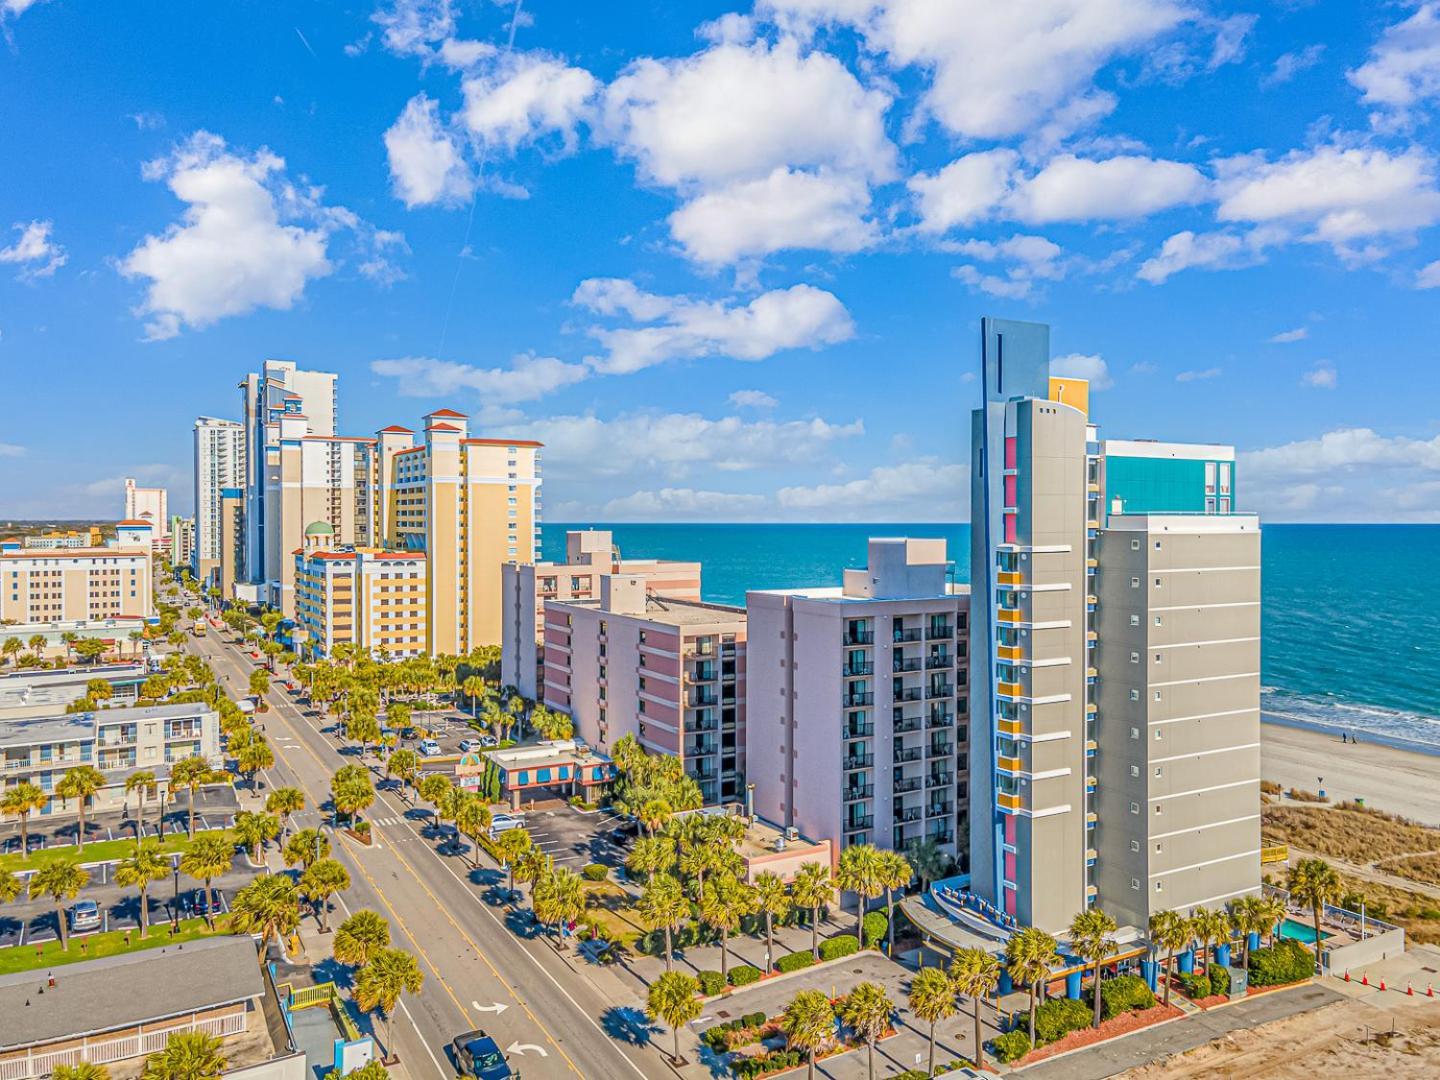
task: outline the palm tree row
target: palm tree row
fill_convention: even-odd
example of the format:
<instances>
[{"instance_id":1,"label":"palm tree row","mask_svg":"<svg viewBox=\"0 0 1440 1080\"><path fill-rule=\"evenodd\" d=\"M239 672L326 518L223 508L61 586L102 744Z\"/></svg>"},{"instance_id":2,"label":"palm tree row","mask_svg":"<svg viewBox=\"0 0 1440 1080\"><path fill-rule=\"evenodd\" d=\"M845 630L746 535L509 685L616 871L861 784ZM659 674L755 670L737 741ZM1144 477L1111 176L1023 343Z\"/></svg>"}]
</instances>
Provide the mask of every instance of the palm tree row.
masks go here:
<instances>
[{"instance_id":1,"label":"palm tree row","mask_svg":"<svg viewBox=\"0 0 1440 1080\"><path fill-rule=\"evenodd\" d=\"M1227 943L1235 936L1242 938L1242 966L1248 965L1250 935L1273 934L1276 927L1285 917L1286 907L1284 899L1275 895L1242 897L1230 902L1226 910L1197 907L1187 915L1171 910L1157 911L1149 919L1149 937L1153 947L1165 951L1163 1002L1168 1005L1176 955L1200 945L1202 966L1206 963L1211 947ZM1329 893L1320 903L1328 902Z\"/></svg>"}]
</instances>

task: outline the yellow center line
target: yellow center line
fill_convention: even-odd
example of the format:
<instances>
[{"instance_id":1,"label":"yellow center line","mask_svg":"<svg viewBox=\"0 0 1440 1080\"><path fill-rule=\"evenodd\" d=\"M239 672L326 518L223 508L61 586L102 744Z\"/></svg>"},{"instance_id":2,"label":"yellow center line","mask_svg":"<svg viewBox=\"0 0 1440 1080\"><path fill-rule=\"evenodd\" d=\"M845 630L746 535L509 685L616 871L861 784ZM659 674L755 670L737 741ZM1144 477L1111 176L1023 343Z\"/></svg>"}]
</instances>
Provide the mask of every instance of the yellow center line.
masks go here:
<instances>
[{"instance_id":1,"label":"yellow center line","mask_svg":"<svg viewBox=\"0 0 1440 1080\"><path fill-rule=\"evenodd\" d=\"M546 1026L515 991L486 954L450 913L448 909L421 878L395 845L391 844L390 851L480 959L513 1000L539 1029L572 1071L579 1075L583 1075ZM355 863L395 919L400 923L406 934L433 970L444 988L461 1013L469 1019L470 1015L403 920L385 898L378 885L356 856ZM281 698L277 713L292 730L299 746L306 751L322 770L329 771L325 763L294 728L291 720L283 711L290 703ZM314 805L318 808L321 800L315 800ZM297 781L305 786L296 772ZM284 755L277 749L283 760ZM312 728L318 734L318 729Z\"/></svg>"}]
</instances>

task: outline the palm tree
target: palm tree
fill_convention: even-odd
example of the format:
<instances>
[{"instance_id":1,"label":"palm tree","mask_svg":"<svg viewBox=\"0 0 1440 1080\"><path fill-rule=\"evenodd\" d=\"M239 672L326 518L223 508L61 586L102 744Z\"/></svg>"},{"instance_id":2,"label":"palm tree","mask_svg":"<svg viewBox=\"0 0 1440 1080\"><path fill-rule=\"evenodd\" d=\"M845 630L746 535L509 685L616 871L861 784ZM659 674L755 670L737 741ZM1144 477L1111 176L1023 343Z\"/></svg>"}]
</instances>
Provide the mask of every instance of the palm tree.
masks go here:
<instances>
[{"instance_id":1,"label":"palm tree","mask_svg":"<svg viewBox=\"0 0 1440 1080\"><path fill-rule=\"evenodd\" d=\"M75 863L63 861L45 864L29 878L28 891L30 897L48 896L54 902L62 949L68 951L68 923L65 917L64 903L75 898L89 881L89 873Z\"/></svg>"},{"instance_id":2,"label":"palm tree","mask_svg":"<svg viewBox=\"0 0 1440 1080\"><path fill-rule=\"evenodd\" d=\"M1057 943L1054 937L1037 928L1030 927L1019 930L1008 941L1006 947L1006 970L1014 982L1028 985L1029 995L1030 1026L1029 1030L1032 1043L1034 1038L1038 988L1047 978L1053 967L1061 961L1057 951Z\"/></svg>"},{"instance_id":3,"label":"palm tree","mask_svg":"<svg viewBox=\"0 0 1440 1080\"><path fill-rule=\"evenodd\" d=\"M53 1080L109 1080L110 1074L106 1066L82 1060L73 1065L56 1065L50 1075Z\"/></svg>"},{"instance_id":4,"label":"palm tree","mask_svg":"<svg viewBox=\"0 0 1440 1080\"><path fill-rule=\"evenodd\" d=\"M785 1008L781 1024L789 1045L806 1053L808 1067L807 1076L813 1080L816 1053L834 1038L835 1019L832 1005L824 993L818 990L810 989L800 991Z\"/></svg>"},{"instance_id":5,"label":"palm tree","mask_svg":"<svg viewBox=\"0 0 1440 1080\"><path fill-rule=\"evenodd\" d=\"M1260 904L1264 917L1264 928L1269 941L1273 946L1276 930L1285 918L1287 913L1287 905L1284 897L1276 893L1261 896Z\"/></svg>"},{"instance_id":6,"label":"palm tree","mask_svg":"<svg viewBox=\"0 0 1440 1080\"><path fill-rule=\"evenodd\" d=\"M28 818L30 814L40 812L49 800L49 795L38 785L27 781L6 789L0 799L0 814L17 817L20 823L21 835L21 856L28 855Z\"/></svg>"},{"instance_id":7,"label":"palm tree","mask_svg":"<svg viewBox=\"0 0 1440 1080\"><path fill-rule=\"evenodd\" d=\"M45 636L41 634L34 634L26 641L29 647L33 656L38 660L41 656L46 646L47 642Z\"/></svg>"},{"instance_id":8,"label":"palm tree","mask_svg":"<svg viewBox=\"0 0 1440 1080\"><path fill-rule=\"evenodd\" d=\"M425 977L414 956L397 948L384 948L377 951L357 975L353 995L354 1002L365 1012L379 1012L384 1022L386 1035L385 1044L392 1060L394 1056L390 1025L393 1013L403 993L419 994Z\"/></svg>"},{"instance_id":9,"label":"palm tree","mask_svg":"<svg viewBox=\"0 0 1440 1080\"><path fill-rule=\"evenodd\" d=\"M642 874L648 877L669 871L675 866L677 859L674 845L669 838L661 836L642 836L636 840L626 862L627 869L633 873Z\"/></svg>"},{"instance_id":10,"label":"palm tree","mask_svg":"<svg viewBox=\"0 0 1440 1080\"><path fill-rule=\"evenodd\" d=\"M173 763L170 773L170 789L174 790L182 788L188 790L188 836L193 840L195 836L196 795L199 789L207 784L216 782L217 776L210 764L203 756L194 755Z\"/></svg>"},{"instance_id":11,"label":"palm tree","mask_svg":"<svg viewBox=\"0 0 1440 1080\"><path fill-rule=\"evenodd\" d=\"M1190 918L1191 931L1201 942L1206 971L1208 972L1211 958L1210 947L1228 940L1231 931L1230 920L1223 912L1202 907L1194 909Z\"/></svg>"},{"instance_id":12,"label":"palm tree","mask_svg":"<svg viewBox=\"0 0 1440 1080\"><path fill-rule=\"evenodd\" d=\"M326 914L331 896L350 887L351 881L347 870L338 860L326 858L316 861L303 873L298 883L298 890L312 902L321 933L328 932Z\"/></svg>"},{"instance_id":13,"label":"palm tree","mask_svg":"<svg viewBox=\"0 0 1440 1080\"><path fill-rule=\"evenodd\" d=\"M1103 962L1115 952L1115 942L1112 936L1118 928L1117 920L1096 906L1080 912L1073 917L1069 929L1071 945L1077 955L1093 965L1094 1027L1100 1027L1102 1015L1101 969Z\"/></svg>"},{"instance_id":14,"label":"palm tree","mask_svg":"<svg viewBox=\"0 0 1440 1080\"><path fill-rule=\"evenodd\" d=\"M690 915L690 905L678 880L668 874L652 876L637 904L637 915L647 930L664 930L666 972L670 972L673 967L673 933Z\"/></svg>"},{"instance_id":15,"label":"palm tree","mask_svg":"<svg viewBox=\"0 0 1440 1080\"><path fill-rule=\"evenodd\" d=\"M1311 908L1314 922L1316 962L1319 969L1323 971L1323 943L1321 931L1321 915L1325 906L1338 898L1341 888L1341 881L1337 871L1322 859L1312 858L1303 860L1289 870L1287 884L1291 899Z\"/></svg>"},{"instance_id":16,"label":"palm tree","mask_svg":"<svg viewBox=\"0 0 1440 1080\"><path fill-rule=\"evenodd\" d=\"M375 953L389 946L391 938L388 922L376 912L363 908L346 918L337 929L332 942L332 952L337 960L354 967L364 967Z\"/></svg>"},{"instance_id":17,"label":"palm tree","mask_svg":"<svg viewBox=\"0 0 1440 1080\"><path fill-rule=\"evenodd\" d=\"M1250 935L1262 933L1269 927L1267 905L1261 897L1252 895L1238 898L1229 904L1229 912L1231 920L1242 941L1240 967L1248 969L1249 947Z\"/></svg>"},{"instance_id":18,"label":"palm tree","mask_svg":"<svg viewBox=\"0 0 1440 1080\"><path fill-rule=\"evenodd\" d=\"M773 923L776 918L783 920L793 908L793 901L783 879L771 871L766 871L756 876L753 886L757 909L764 917L766 948L765 969L767 973L773 969Z\"/></svg>"},{"instance_id":19,"label":"palm tree","mask_svg":"<svg viewBox=\"0 0 1440 1080\"><path fill-rule=\"evenodd\" d=\"M636 812L636 817L645 829L648 835L653 836L665 823L674 811L666 800L659 798L647 800Z\"/></svg>"},{"instance_id":20,"label":"palm tree","mask_svg":"<svg viewBox=\"0 0 1440 1080\"><path fill-rule=\"evenodd\" d=\"M414 783L419 771L420 763L419 758L415 751L407 748L401 748L392 752L386 762L386 775L400 780L407 793Z\"/></svg>"},{"instance_id":21,"label":"palm tree","mask_svg":"<svg viewBox=\"0 0 1440 1080\"><path fill-rule=\"evenodd\" d=\"M987 951L977 948L962 948L955 952L949 971L955 990L972 998L977 1067L983 1069L983 1034L981 1016L981 1001L995 992L1000 981L1002 969L999 960ZM931 1069L933 1073L933 1037L932 1033L932 1062Z\"/></svg>"},{"instance_id":22,"label":"palm tree","mask_svg":"<svg viewBox=\"0 0 1440 1080\"><path fill-rule=\"evenodd\" d=\"M213 929L215 925L214 910L215 904L207 902L213 899L211 884L213 880L227 872L231 867L234 855L234 844L227 836L210 834L198 837L181 858L179 866L184 873L202 883L206 900L206 917L208 925Z\"/></svg>"},{"instance_id":23,"label":"palm tree","mask_svg":"<svg viewBox=\"0 0 1440 1080\"><path fill-rule=\"evenodd\" d=\"M883 888L886 899L887 933L887 955L893 955L895 927L894 912L894 893L907 887L915 876L914 870L909 861L902 853L890 849L879 853L877 876L877 882Z\"/></svg>"},{"instance_id":24,"label":"palm tree","mask_svg":"<svg viewBox=\"0 0 1440 1080\"><path fill-rule=\"evenodd\" d=\"M476 700L486 692L486 684L479 676L471 675L464 680L459 689L462 694L469 699L470 711L473 716L476 711Z\"/></svg>"},{"instance_id":25,"label":"palm tree","mask_svg":"<svg viewBox=\"0 0 1440 1080\"><path fill-rule=\"evenodd\" d=\"M864 946L863 919L868 901L879 896L883 889L880 880L880 851L870 844L858 844L845 849L841 854L836 875L836 884L843 891L854 891L857 897L857 907L856 940L859 945Z\"/></svg>"},{"instance_id":26,"label":"palm tree","mask_svg":"<svg viewBox=\"0 0 1440 1080\"><path fill-rule=\"evenodd\" d=\"M18 637L8 637L0 647L0 650L6 659L10 660L12 667L18 666L18 654L23 650L23 645Z\"/></svg>"},{"instance_id":27,"label":"palm tree","mask_svg":"<svg viewBox=\"0 0 1440 1080\"><path fill-rule=\"evenodd\" d=\"M131 853L116 864L114 875L116 883L123 887L137 887L139 896L141 932L142 937L148 933L149 926L148 905L148 889L151 882L162 879L171 872L170 862L159 854L157 841L135 840Z\"/></svg>"},{"instance_id":28,"label":"palm tree","mask_svg":"<svg viewBox=\"0 0 1440 1080\"><path fill-rule=\"evenodd\" d=\"M820 909L830 903L834 896L834 884L830 876L829 867L822 863L806 863L799 868L792 881L792 895L796 905L809 910L812 933L812 953L815 959L819 960L818 927Z\"/></svg>"},{"instance_id":29,"label":"palm tree","mask_svg":"<svg viewBox=\"0 0 1440 1080\"><path fill-rule=\"evenodd\" d=\"M873 982L865 981L857 985L848 996L842 1011L842 1019L867 1045L867 1065L869 1080L875 1080L873 1053L876 1040L889 1029L895 1006L885 993L882 987Z\"/></svg>"},{"instance_id":30,"label":"palm tree","mask_svg":"<svg viewBox=\"0 0 1440 1080\"><path fill-rule=\"evenodd\" d=\"M1173 973L1175 953L1189 946L1191 935L1188 920L1177 912L1172 910L1161 910L1151 915L1149 922L1149 932L1152 943L1157 947L1167 950L1168 954L1165 964L1163 1003L1168 1007L1170 1000L1171 980Z\"/></svg>"},{"instance_id":31,"label":"palm tree","mask_svg":"<svg viewBox=\"0 0 1440 1080\"><path fill-rule=\"evenodd\" d=\"M251 862L259 861L262 845L279 834L279 819L263 812L241 811L235 815L233 827L236 839L248 852Z\"/></svg>"},{"instance_id":32,"label":"palm tree","mask_svg":"<svg viewBox=\"0 0 1440 1080\"><path fill-rule=\"evenodd\" d=\"M438 819L440 807L447 801L452 784L448 777L439 773L431 773L423 778L418 786L419 796L434 807Z\"/></svg>"},{"instance_id":33,"label":"palm tree","mask_svg":"<svg viewBox=\"0 0 1440 1080\"><path fill-rule=\"evenodd\" d=\"M700 986L696 978L686 973L667 971L656 979L650 986L647 998L646 1013L650 1019L663 1022L672 1029L673 1042L672 1063L677 1065L683 1064L679 1049L679 1028L697 1018L702 1010L702 1003L699 998Z\"/></svg>"},{"instance_id":34,"label":"palm tree","mask_svg":"<svg viewBox=\"0 0 1440 1080\"><path fill-rule=\"evenodd\" d=\"M256 735L237 750L236 759L237 771L247 778L253 789L257 773L274 767L275 759L273 751L263 736Z\"/></svg>"},{"instance_id":35,"label":"palm tree","mask_svg":"<svg viewBox=\"0 0 1440 1080\"><path fill-rule=\"evenodd\" d=\"M514 828L501 833L495 842L496 848L509 876L509 891L513 898L515 892L515 875L516 865L533 847L533 842L528 830L521 828Z\"/></svg>"},{"instance_id":36,"label":"palm tree","mask_svg":"<svg viewBox=\"0 0 1440 1080\"><path fill-rule=\"evenodd\" d=\"M293 825L293 815L303 810L306 804L305 797L300 789L293 787L281 787L272 789L266 799L265 810L282 818L287 829Z\"/></svg>"},{"instance_id":37,"label":"palm tree","mask_svg":"<svg viewBox=\"0 0 1440 1080\"><path fill-rule=\"evenodd\" d=\"M236 894L231 906L231 928L237 932L258 934L263 947L273 937L279 940L294 932L299 922L299 903L297 886L289 876L282 874L269 874L255 879Z\"/></svg>"},{"instance_id":38,"label":"palm tree","mask_svg":"<svg viewBox=\"0 0 1440 1080\"><path fill-rule=\"evenodd\" d=\"M308 869L314 863L329 856L331 849L330 840L319 829L303 829L291 835L281 853L286 866L300 865L303 871Z\"/></svg>"},{"instance_id":39,"label":"palm tree","mask_svg":"<svg viewBox=\"0 0 1440 1080\"><path fill-rule=\"evenodd\" d=\"M89 765L79 765L68 770L55 788L57 794L67 801L72 798L77 799L78 817L77 850L83 853L86 827L86 805L91 798L105 787L105 779L98 769Z\"/></svg>"},{"instance_id":40,"label":"palm tree","mask_svg":"<svg viewBox=\"0 0 1440 1080\"><path fill-rule=\"evenodd\" d=\"M222 1051L222 1039L195 1030L171 1034L165 1049L148 1057L140 1080L217 1080L227 1067L227 1060Z\"/></svg>"},{"instance_id":41,"label":"palm tree","mask_svg":"<svg viewBox=\"0 0 1440 1080\"><path fill-rule=\"evenodd\" d=\"M914 869L916 875L920 880L922 889L927 890L933 882L942 878L948 873L953 863L953 857L939 847L936 841L929 837L912 841L906 849L906 857Z\"/></svg>"},{"instance_id":42,"label":"palm tree","mask_svg":"<svg viewBox=\"0 0 1440 1080\"><path fill-rule=\"evenodd\" d=\"M13 901L18 897L25 887L20 878L15 874L7 870L0 869L0 903L8 903Z\"/></svg>"},{"instance_id":43,"label":"palm tree","mask_svg":"<svg viewBox=\"0 0 1440 1080\"><path fill-rule=\"evenodd\" d=\"M492 815L489 806L478 793L469 791L456 791L458 798L452 810L452 815L455 821L457 831L472 841L472 868L478 869L479 865L480 837L486 833L492 822Z\"/></svg>"},{"instance_id":44,"label":"palm tree","mask_svg":"<svg viewBox=\"0 0 1440 1080\"><path fill-rule=\"evenodd\" d=\"M142 834L144 826L144 812L146 803L150 797L156 794L158 784L155 772L148 770L140 770L129 775L125 782L125 791L127 799L132 792L137 794L137 812L135 832L137 840Z\"/></svg>"},{"instance_id":45,"label":"palm tree","mask_svg":"<svg viewBox=\"0 0 1440 1080\"><path fill-rule=\"evenodd\" d=\"M345 765L336 771L331 781L332 804L338 816L343 814L348 822L353 822L355 815L369 807L374 801L374 791L368 770L358 765Z\"/></svg>"},{"instance_id":46,"label":"palm tree","mask_svg":"<svg viewBox=\"0 0 1440 1080\"><path fill-rule=\"evenodd\" d=\"M934 1076L935 1037L935 1025L956 1013L955 988L940 968L923 968L913 977L909 994L909 1007L917 1018L929 1024L929 1059L928 1074Z\"/></svg>"},{"instance_id":47,"label":"palm tree","mask_svg":"<svg viewBox=\"0 0 1440 1080\"><path fill-rule=\"evenodd\" d=\"M721 934L721 973L728 981L728 936L739 926L742 919L755 911L757 905L752 888L730 874L716 874L707 881L700 897L699 910L701 920Z\"/></svg>"},{"instance_id":48,"label":"palm tree","mask_svg":"<svg viewBox=\"0 0 1440 1080\"><path fill-rule=\"evenodd\" d=\"M546 873L536 880L532 894L532 904L535 916L540 922L559 926L578 921L584 914L586 904L581 879L575 872L563 867Z\"/></svg>"}]
</instances>

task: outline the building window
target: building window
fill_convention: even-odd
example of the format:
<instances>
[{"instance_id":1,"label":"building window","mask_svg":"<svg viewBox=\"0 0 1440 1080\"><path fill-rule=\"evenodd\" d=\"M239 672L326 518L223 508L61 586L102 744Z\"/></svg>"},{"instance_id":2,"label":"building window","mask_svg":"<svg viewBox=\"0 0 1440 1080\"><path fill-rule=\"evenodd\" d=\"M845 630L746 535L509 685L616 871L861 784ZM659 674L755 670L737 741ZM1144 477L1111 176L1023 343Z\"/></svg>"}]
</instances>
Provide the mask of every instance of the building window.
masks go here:
<instances>
[{"instance_id":1,"label":"building window","mask_svg":"<svg viewBox=\"0 0 1440 1080\"><path fill-rule=\"evenodd\" d=\"M1138 664L1139 660L1139 655L1138 651L1132 651L1130 655L1130 662L1133 664Z\"/></svg>"},{"instance_id":2,"label":"building window","mask_svg":"<svg viewBox=\"0 0 1440 1080\"><path fill-rule=\"evenodd\" d=\"M1155 664L1159 665L1159 664L1163 663L1162 654L1156 652L1155 657Z\"/></svg>"},{"instance_id":3,"label":"building window","mask_svg":"<svg viewBox=\"0 0 1440 1080\"><path fill-rule=\"evenodd\" d=\"M1162 699L1162 693L1158 689L1154 691L1153 696L1155 702L1160 702Z\"/></svg>"},{"instance_id":4,"label":"building window","mask_svg":"<svg viewBox=\"0 0 1440 1080\"><path fill-rule=\"evenodd\" d=\"M1163 892L1163 883L1157 880L1154 886L1154 890L1157 894Z\"/></svg>"},{"instance_id":5,"label":"building window","mask_svg":"<svg viewBox=\"0 0 1440 1080\"><path fill-rule=\"evenodd\" d=\"M1132 726L1130 729L1130 737L1132 741L1137 741L1139 738L1139 728Z\"/></svg>"},{"instance_id":6,"label":"building window","mask_svg":"<svg viewBox=\"0 0 1440 1080\"><path fill-rule=\"evenodd\" d=\"M1162 579L1158 578L1154 578L1154 587L1159 590L1162 586Z\"/></svg>"},{"instance_id":7,"label":"building window","mask_svg":"<svg viewBox=\"0 0 1440 1080\"><path fill-rule=\"evenodd\" d=\"M1138 778L1140 774L1140 770L1138 765L1130 765L1130 771L1132 778Z\"/></svg>"},{"instance_id":8,"label":"building window","mask_svg":"<svg viewBox=\"0 0 1440 1080\"><path fill-rule=\"evenodd\" d=\"M1163 813L1163 809L1162 805L1157 803L1155 807L1155 815L1160 817Z\"/></svg>"},{"instance_id":9,"label":"building window","mask_svg":"<svg viewBox=\"0 0 1440 1080\"><path fill-rule=\"evenodd\" d=\"M1140 551L1140 540L1137 538L1131 540L1131 550L1136 551Z\"/></svg>"},{"instance_id":10,"label":"building window","mask_svg":"<svg viewBox=\"0 0 1440 1080\"><path fill-rule=\"evenodd\" d=\"M1158 627L1163 625L1163 620L1161 615L1155 615L1154 618L1154 625Z\"/></svg>"},{"instance_id":11,"label":"building window","mask_svg":"<svg viewBox=\"0 0 1440 1080\"><path fill-rule=\"evenodd\" d=\"M1138 589L1140 586L1140 580L1138 576L1131 576L1131 589Z\"/></svg>"},{"instance_id":12,"label":"building window","mask_svg":"<svg viewBox=\"0 0 1440 1080\"><path fill-rule=\"evenodd\" d=\"M1130 840L1130 846L1132 853L1139 853L1140 849L1140 842L1137 840Z\"/></svg>"},{"instance_id":13,"label":"building window","mask_svg":"<svg viewBox=\"0 0 1440 1080\"><path fill-rule=\"evenodd\" d=\"M1131 614L1129 617L1131 627L1138 627L1140 622L1140 618L1138 614Z\"/></svg>"},{"instance_id":14,"label":"building window","mask_svg":"<svg viewBox=\"0 0 1440 1080\"><path fill-rule=\"evenodd\" d=\"M1138 878L1131 878L1131 888L1135 891L1139 891L1140 887L1140 882Z\"/></svg>"},{"instance_id":15,"label":"building window","mask_svg":"<svg viewBox=\"0 0 1440 1080\"><path fill-rule=\"evenodd\" d=\"M1133 802L1133 800L1130 804L1130 812L1134 815L1139 815L1140 809L1138 802Z\"/></svg>"}]
</instances>

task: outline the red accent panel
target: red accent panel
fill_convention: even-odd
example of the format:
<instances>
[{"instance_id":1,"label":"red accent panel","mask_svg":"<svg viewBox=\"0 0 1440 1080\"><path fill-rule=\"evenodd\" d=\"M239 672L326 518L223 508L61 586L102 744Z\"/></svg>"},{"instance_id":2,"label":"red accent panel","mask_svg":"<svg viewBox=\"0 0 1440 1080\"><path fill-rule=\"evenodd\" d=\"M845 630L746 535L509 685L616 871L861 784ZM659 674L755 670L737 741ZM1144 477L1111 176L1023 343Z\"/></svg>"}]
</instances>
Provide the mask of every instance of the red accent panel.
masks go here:
<instances>
[{"instance_id":1,"label":"red accent panel","mask_svg":"<svg viewBox=\"0 0 1440 1080\"><path fill-rule=\"evenodd\" d=\"M1004 489L1004 507L1013 508L1017 506L1017 497L1018 477L1014 475L1007 475L1003 477Z\"/></svg>"},{"instance_id":2,"label":"red accent panel","mask_svg":"<svg viewBox=\"0 0 1440 1080\"><path fill-rule=\"evenodd\" d=\"M1016 844L1017 826L1018 818L1014 815L1006 815L1004 818L1004 832L1005 842L1012 845Z\"/></svg>"},{"instance_id":3,"label":"red accent panel","mask_svg":"<svg viewBox=\"0 0 1440 1080\"><path fill-rule=\"evenodd\" d=\"M1017 543L1017 524L1016 515L1006 515L1004 525L1005 543Z\"/></svg>"},{"instance_id":4,"label":"red accent panel","mask_svg":"<svg viewBox=\"0 0 1440 1080\"><path fill-rule=\"evenodd\" d=\"M1004 889L1004 907L1006 914L1014 917L1016 913L1017 892L1013 889Z\"/></svg>"},{"instance_id":5,"label":"red accent panel","mask_svg":"<svg viewBox=\"0 0 1440 1080\"><path fill-rule=\"evenodd\" d=\"M1004 448L1004 467L1008 469L1017 468L1018 455L1017 438L1013 436L1005 437Z\"/></svg>"}]
</instances>

